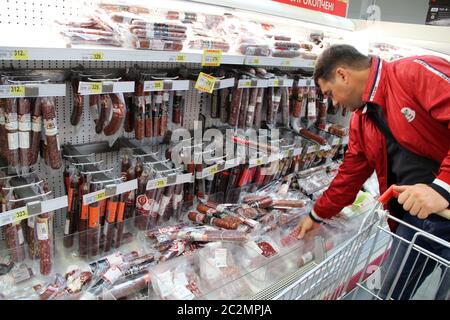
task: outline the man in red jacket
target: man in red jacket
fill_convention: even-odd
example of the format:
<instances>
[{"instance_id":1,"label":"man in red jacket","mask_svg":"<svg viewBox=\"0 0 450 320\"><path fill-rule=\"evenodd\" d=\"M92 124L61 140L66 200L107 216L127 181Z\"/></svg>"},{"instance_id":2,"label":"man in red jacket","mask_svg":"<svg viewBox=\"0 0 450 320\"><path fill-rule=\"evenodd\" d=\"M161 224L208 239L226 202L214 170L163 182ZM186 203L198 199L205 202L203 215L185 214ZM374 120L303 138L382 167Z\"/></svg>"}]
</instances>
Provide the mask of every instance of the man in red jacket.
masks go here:
<instances>
[{"instance_id":1,"label":"man in red jacket","mask_svg":"<svg viewBox=\"0 0 450 320\"><path fill-rule=\"evenodd\" d=\"M409 224L433 234L450 242L450 221L433 214L449 207L450 199L450 63L442 58L431 56L420 56L405 58L389 63L378 58L363 55L349 45L336 45L325 50L317 60L314 77L322 92L332 99L334 105L338 104L352 112L348 149L338 173L328 189L316 203L309 216L298 224L298 237L302 238L306 232L319 227L321 223L337 214L345 207L352 203L363 184L375 170L378 178L381 194L392 184L399 185L394 189L400 193L398 198L389 202L389 211ZM394 288L385 288L384 298L409 299L414 293L416 283L420 284L434 268L429 263L421 274L414 269L425 265L423 257L411 254ZM419 239L417 244L450 261L450 247L439 246L426 239ZM400 271L401 255L407 248L396 240L392 243L399 248L392 270L386 275L386 283L395 278L395 272ZM449 299L450 270L444 270L442 285L436 297L440 299ZM390 221L390 226L398 235L407 240L411 240L416 232L401 223L398 227Z\"/></svg>"}]
</instances>

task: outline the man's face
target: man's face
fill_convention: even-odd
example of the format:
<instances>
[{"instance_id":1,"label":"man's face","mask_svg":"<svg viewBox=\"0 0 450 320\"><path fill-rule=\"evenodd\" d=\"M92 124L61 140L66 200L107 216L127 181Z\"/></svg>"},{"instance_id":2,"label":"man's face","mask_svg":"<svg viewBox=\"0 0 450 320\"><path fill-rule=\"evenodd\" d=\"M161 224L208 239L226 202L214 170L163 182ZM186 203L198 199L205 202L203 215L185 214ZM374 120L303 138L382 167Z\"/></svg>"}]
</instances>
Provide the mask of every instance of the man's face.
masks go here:
<instances>
[{"instance_id":1,"label":"man's face","mask_svg":"<svg viewBox=\"0 0 450 320\"><path fill-rule=\"evenodd\" d=\"M340 105L350 111L354 111L364 105L362 99L363 91L363 87L359 81L356 81L354 73L349 69L339 67L336 70L334 76L330 81L324 80L319 78L318 83L322 92L332 99L334 106Z\"/></svg>"}]
</instances>

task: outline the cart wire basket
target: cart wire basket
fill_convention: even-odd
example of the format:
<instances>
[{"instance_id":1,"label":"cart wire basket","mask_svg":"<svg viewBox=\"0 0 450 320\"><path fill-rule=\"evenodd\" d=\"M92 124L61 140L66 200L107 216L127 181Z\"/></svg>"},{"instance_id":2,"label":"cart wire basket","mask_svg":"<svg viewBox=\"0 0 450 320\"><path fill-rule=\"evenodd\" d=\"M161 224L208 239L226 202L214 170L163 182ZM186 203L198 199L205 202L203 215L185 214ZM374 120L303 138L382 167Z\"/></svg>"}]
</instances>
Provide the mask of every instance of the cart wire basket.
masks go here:
<instances>
[{"instance_id":1,"label":"cart wire basket","mask_svg":"<svg viewBox=\"0 0 450 320\"><path fill-rule=\"evenodd\" d=\"M382 207L395 195L392 185L383 195L379 197L378 202L364 219L357 233L350 238L335 251L289 286L277 294L273 299L284 300L327 300L350 299L374 299L385 300L408 299L450 299L450 261L428 250L421 245L422 239L427 239L428 244L439 246L448 252L450 248L450 243L388 214ZM387 219L391 219L408 228L412 228L415 233L411 240L404 239L391 231L386 223ZM450 220L449 210L445 210L437 214Z\"/></svg>"}]
</instances>

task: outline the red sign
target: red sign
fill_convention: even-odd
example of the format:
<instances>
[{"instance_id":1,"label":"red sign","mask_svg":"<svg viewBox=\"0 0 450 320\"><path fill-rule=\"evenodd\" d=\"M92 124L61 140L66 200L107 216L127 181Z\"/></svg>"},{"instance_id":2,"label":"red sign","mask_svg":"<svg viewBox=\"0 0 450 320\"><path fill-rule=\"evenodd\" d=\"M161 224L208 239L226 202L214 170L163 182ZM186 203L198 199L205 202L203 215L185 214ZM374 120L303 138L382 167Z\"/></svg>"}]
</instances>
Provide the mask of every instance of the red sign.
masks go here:
<instances>
[{"instance_id":1,"label":"red sign","mask_svg":"<svg viewBox=\"0 0 450 320\"><path fill-rule=\"evenodd\" d=\"M322 12L342 17L346 17L347 9L347 0L272 0L278 2L290 5L308 9Z\"/></svg>"}]
</instances>

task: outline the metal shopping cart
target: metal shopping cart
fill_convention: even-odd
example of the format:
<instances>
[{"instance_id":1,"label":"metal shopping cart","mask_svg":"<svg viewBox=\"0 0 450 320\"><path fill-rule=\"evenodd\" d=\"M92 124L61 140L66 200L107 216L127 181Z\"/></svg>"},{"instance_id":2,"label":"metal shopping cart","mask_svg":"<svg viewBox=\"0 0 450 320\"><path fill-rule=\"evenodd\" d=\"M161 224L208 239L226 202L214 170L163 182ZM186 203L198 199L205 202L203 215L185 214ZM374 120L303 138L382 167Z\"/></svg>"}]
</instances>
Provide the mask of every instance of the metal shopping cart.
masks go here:
<instances>
[{"instance_id":1,"label":"metal shopping cart","mask_svg":"<svg viewBox=\"0 0 450 320\"><path fill-rule=\"evenodd\" d=\"M432 299L450 299L450 262L420 245L425 237L429 242L446 250L450 250L450 243L394 217L388 214L382 207L393 197L397 195L391 186L378 200L377 204L364 219L358 232L331 254L296 281L276 295L274 299L303 300L314 299L325 300L348 299L409 299L413 298ZM390 231L386 222L388 218L393 220L416 232L410 241ZM450 210L445 210L437 214L450 220ZM430 295L425 297L424 292ZM427 282L428 288L424 288Z\"/></svg>"}]
</instances>

